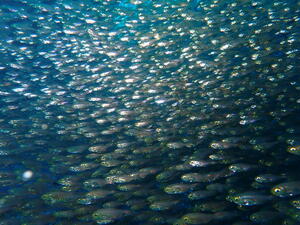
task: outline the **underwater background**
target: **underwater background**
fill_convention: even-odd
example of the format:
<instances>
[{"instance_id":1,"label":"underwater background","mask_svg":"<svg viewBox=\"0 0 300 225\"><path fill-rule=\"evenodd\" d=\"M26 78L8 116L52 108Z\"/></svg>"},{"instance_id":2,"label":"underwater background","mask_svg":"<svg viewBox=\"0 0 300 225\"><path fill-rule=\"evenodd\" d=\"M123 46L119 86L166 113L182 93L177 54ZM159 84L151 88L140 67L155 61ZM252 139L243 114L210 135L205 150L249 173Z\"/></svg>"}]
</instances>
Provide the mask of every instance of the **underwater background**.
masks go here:
<instances>
[{"instance_id":1,"label":"underwater background","mask_svg":"<svg viewBox=\"0 0 300 225\"><path fill-rule=\"evenodd\" d=\"M0 225L87 225L106 224L129 225L188 225L192 224L225 225L247 225L252 224L295 225L300 224L300 49L300 2L295 0L86 0L0 0Z\"/></svg>"}]
</instances>

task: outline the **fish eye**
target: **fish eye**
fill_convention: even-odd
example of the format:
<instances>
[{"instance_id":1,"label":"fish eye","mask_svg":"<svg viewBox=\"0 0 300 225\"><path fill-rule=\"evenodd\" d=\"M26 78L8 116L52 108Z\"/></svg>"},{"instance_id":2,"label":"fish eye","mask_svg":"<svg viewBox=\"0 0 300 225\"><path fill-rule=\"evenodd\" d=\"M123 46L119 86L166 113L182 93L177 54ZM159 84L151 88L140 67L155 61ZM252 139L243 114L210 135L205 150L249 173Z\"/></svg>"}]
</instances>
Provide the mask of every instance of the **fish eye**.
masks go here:
<instances>
[{"instance_id":1,"label":"fish eye","mask_svg":"<svg viewBox=\"0 0 300 225\"><path fill-rule=\"evenodd\" d=\"M277 193L281 191L281 188L274 188L273 191Z\"/></svg>"},{"instance_id":2,"label":"fish eye","mask_svg":"<svg viewBox=\"0 0 300 225\"><path fill-rule=\"evenodd\" d=\"M185 221L185 222L189 221L189 218L187 217L183 217L183 221Z\"/></svg>"}]
</instances>

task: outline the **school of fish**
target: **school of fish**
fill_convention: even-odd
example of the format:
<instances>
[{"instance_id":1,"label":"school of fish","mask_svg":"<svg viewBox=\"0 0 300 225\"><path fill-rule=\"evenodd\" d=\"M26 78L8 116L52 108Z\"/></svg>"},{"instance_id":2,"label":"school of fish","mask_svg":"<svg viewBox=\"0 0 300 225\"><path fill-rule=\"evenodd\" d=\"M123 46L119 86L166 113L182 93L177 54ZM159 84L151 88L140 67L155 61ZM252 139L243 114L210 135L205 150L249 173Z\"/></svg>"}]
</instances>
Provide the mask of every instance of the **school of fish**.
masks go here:
<instances>
[{"instance_id":1,"label":"school of fish","mask_svg":"<svg viewBox=\"0 0 300 225\"><path fill-rule=\"evenodd\" d=\"M84 0L0 0L0 221L0 225L90 225L105 224L128 225L249 225L253 224L300 225L300 78L300 2L296 0L226 0Z\"/></svg>"}]
</instances>

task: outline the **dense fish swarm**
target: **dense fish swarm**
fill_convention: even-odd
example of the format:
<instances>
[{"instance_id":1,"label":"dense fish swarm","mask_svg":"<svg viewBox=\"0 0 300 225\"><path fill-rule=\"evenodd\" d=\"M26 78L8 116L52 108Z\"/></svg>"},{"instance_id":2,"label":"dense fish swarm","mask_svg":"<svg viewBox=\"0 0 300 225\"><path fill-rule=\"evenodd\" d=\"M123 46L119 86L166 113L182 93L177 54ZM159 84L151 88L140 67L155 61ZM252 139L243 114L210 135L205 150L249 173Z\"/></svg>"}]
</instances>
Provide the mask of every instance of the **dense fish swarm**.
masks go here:
<instances>
[{"instance_id":1,"label":"dense fish swarm","mask_svg":"<svg viewBox=\"0 0 300 225\"><path fill-rule=\"evenodd\" d=\"M300 177L299 173L300 147L300 52L300 2L295 0L169 0L8 0L0 2L0 158L0 225L44 225L60 224L87 225L104 224L135 225L168 224L176 225L205 224L238 225L245 224L300 224Z\"/></svg>"}]
</instances>

